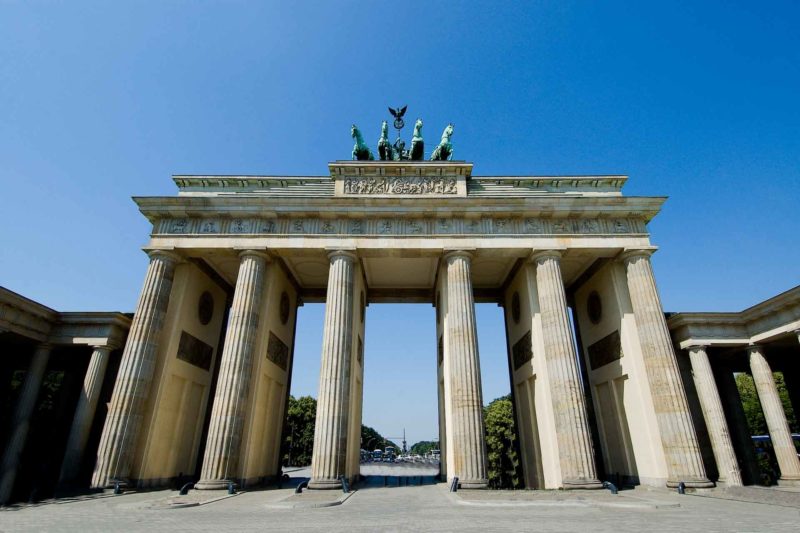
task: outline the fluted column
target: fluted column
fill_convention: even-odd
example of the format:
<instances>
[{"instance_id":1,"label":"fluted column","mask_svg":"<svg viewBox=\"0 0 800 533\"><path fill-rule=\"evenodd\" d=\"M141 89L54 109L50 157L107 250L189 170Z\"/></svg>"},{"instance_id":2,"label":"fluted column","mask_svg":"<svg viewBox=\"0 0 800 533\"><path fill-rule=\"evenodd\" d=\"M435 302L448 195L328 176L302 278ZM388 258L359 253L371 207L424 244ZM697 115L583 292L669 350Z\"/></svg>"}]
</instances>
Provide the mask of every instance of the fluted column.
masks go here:
<instances>
[{"instance_id":1,"label":"fluted column","mask_svg":"<svg viewBox=\"0 0 800 533\"><path fill-rule=\"evenodd\" d=\"M309 489L330 489L341 488L340 476L346 475L346 461L351 359L353 338L354 284L355 254L345 251L334 251L329 254L330 264L326 303L317 411L316 415L311 477Z\"/></svg>"},{"instance_id":2,"label":"fluted column","mask_svg":"<svg viewBox=\"0 0 800 533\"><path fill-rule=\"evenodd\" d=\"M38 397L52 347L48 344L41 344L36 349L24 380L10 426L11 430L0 466L0 505L5 505L11 497L21 455L25 445L30 426L31 419Z\"/></svg>"},{"instance_id":3,"label":"fluted column","mask_svg":"<svg viewBox=\"0 0 800 533\"><path fill-rule=\"evenodd\" d=\"M264 284L267 256L264 252L248 250L240 253L240 263L232 305L230 310L224 347L220 362L220 371L213 404L200 482L196 484L196 489L223 489L231 482L241 478L239 462L246 403L253 367L253 362Z\"/></svg>"},{"instance_id":4,"label":"fluted column","mask_svg":"<svg viewBox=\"0 0 800 533\"><path fill-rule=\"evenodd\" d=\"M75 412L67 443L65 456L62 465L59 482L64 483L72 481L78 476L86 445L93 422L97 404L101 391L110 354L113 348L109 346L95 346L93 350L85 376L83 386Z\"/></svg>"},{"instance_id":5,"label":"fluted column","mask_svg":"<svg viewBox=\"0 0 800 533\"><path fill-rule=\"evenodd\" d=\"M720 397L707 353L704 346L692 346L687 349L689 353L694 381L704 418L711 442L714 455L719 473L719 482L724 483L728 486L739 486L743 485L741 473L735 453Z\"/></svg>"},{"instance_id":6,"label":"fluted column","mask_svg":"<svg viewBox=\"0 0 800 533\"><path fill-rule=\"evenodd\" d=\"M757 392L765 418L778 465L781 472L781 476L777 483L784 485L800 485L800 461L797 456L797 452L793 443L789 426L771 369L763 354L763 349L759 346L748 346L748 353L751 370Z\"/></svg>"},{"instance_id":7,"label":"fluted column","mask_svg":"<svg viewBox=\"0 0 800 533\"><path fill-rule=\"evenodd\" d=\"M460 488L471 489L487 488L488 484L481 381L473 292L471 278L471 254L463 251L454 251L445 255L447 274L447 313L445 331L449 361L448 369L450 386L452 426L453 435L448 435L448 445L453 449L454 471L447 474L451 477L459 477Z\"/></svg>"},{"instance_id":8,"label":"fluted column","mask_svg":"<svg viewBox=\"0 0 800 533\"><path fill-rule=\"evenodd\" d=\"M749 483L759 483L760 473L751 435L744 410L741 398L735 379L733 369L729 367L714 368L716 381L724 408L730 421L729 428L731 438L735 445L744 482Z\"/></svg>"},{"instance_id":9,"label":"fluted column","mask_svg":"<svg viewBox=\"0 0 800 533\"><path fill-rule=\"evenodd\" d=\"M645 249L626 251L622 256L627 275L627 281L645 368L650 388L668 471L667 486L674 487L683 481L687 487L713 487L706 475L684 389L655 281L649 257L653 251Z\"/></svg>"},{"instance_id":10,"label":"fluted column","mask_svg":"<svg viewBox=\"0 0 800 533\"><path fill-rule=\"evenodd\" d=\"M155 359L171 291L175 265L179 261L179 257L169 252L157 250L149 253L150 261L122 357L108 412L98 450L98 454L92 481L92 487L106 487L113 484L114 480L127 481L130 474L132 456L143 418L143 407L149 395L155 366Z\"/></svg>"},{"instance_id":11,"label":"fluted column","mask_svg":"<svg viewBox=\"0 0 800 533\"><path fill-rule=\"evenodd\" d=\"M594 455L577 358L567 312L566 297L560 267L560 251L551 250L534 253L530 258L536 269L536 278L547 372L547 380L551 395L562 481L565 488L581 488L596 489L603 487L597 478Z\"/></svg>"}]
</instances>

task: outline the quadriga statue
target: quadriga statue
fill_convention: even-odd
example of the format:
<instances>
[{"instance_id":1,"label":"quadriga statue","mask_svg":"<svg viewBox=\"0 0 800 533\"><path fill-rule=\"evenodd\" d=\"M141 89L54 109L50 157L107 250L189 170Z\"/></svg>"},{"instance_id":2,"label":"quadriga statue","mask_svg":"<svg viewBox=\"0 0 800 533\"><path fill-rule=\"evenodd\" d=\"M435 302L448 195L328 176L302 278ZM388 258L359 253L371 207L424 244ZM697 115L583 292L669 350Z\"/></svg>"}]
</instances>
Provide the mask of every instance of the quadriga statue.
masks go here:
<instances>
[{"instance_id":1,"label":"quadriga statue","mask_svg":"<svg viewBox=\"0 0 800 533\"><path fill-rule=\"evenodd\" d=\"M355 141L355 144L352 153L352 160L367 160L371 161L374 160L374 155L364 141L363 137L357 126L353 123L351 130L351 135Z\"/></svg>"},{"instance_id":2,"label":"quadriga statue","mask_svg":"<svg viewBox=\"0 0 800 533\"><path fill-rule=\"evenodd\" d=\"M424 141L421 132L423 121L417 118L414 128L410 152L410 160L423 160L424 154Z\"/></svg>"},{"instance_id":3,"label":"quadriga statue","mask_svg":"<svg viewBox=\"0 0 800 533\"><path fill-rule=\"evenodd\" d=\"M388 136L388 125L387 121L382 121L381 134L378 143L378 153L381 161L392 161L394 158L394 151L392 145L389 141Z\"/></svg>"},{"instance_id":4,"label":"quadriga statue","mask_svg":"<svg viewBox=\"0 0 800 533\"><path fill-rule=\"evenodd\" d=\"M430 158L431 161L445 161L452 160L453 152L453 147L450 139L453 133L454 126L451 122L445 129L442 135L439 145L434 150Z\"/></svg>"}]
</instances>

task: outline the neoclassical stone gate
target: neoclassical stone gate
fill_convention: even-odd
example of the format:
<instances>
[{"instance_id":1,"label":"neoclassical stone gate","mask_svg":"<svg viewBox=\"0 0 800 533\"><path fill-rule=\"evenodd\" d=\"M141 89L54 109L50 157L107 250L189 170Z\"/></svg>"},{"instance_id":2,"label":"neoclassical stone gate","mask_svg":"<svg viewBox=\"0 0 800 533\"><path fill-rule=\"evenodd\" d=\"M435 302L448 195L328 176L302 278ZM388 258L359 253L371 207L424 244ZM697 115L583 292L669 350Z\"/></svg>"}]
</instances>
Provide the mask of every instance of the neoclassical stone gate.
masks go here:
<instances>
[{"instance_id":1,"label":"neoclassical stone gate","mask_svg":"<svg viewBox=\"0 0 800 533\"><path fill-rule=\"evenodd\" d=\"M298 305L313 301L326 301L317 420L310 488L334 488L358 474L366 313L369 302L429 302L436 307L438 353L430 353L438 374L442 473L465 488L482 488L487 482L480 374L474 302L496 302L506 310L509 367L527 488L598 488L604 475L615 474L629 481L658 485L709 486L650 263L653 248L645 225L658 213L664 197L623 197L624 176L537 177L533 176L472 177L472 164L463 162L384 162L348 161L330 163L328 177L225 176L175 176L178 196L134 198L154 227L146 251L151 257L99 448L93 484L105 487L117 479L144 486L159 485L180 475L199 475L198 488L223 488L231 481L247 486L280 475L280 439L290 382ZM580 346L573 344L573 324Z\"/></svg>"}]
</instances>

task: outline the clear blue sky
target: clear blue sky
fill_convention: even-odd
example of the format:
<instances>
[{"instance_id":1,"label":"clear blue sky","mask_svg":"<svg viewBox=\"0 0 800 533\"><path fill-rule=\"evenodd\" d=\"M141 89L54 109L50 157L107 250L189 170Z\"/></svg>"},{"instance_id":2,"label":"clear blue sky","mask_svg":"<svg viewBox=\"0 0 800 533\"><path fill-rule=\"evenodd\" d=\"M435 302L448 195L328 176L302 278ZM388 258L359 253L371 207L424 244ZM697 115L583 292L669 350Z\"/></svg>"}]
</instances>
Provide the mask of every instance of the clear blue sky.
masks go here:
<instances>
[{"instance_id":1,"label":"clear blue sky","mask_svg":"<svg viewBox=\"0 0 800 533\"><path fill-rule=\"evenodd\" d=\"M653 262L666 310L739 310L800 283L797 200L800 190L800 7L796 2L545 2L174 2L0 2L0 212L3 220L0 272L1 285L60 310L133 310L147 263L140 249L150 230L129 196L175 194L171 173L325 174L328 161L350 156L349 125L358 123L372 142L389 106L409 105L409 116L425 118L427 138L436 138L447 121L455 122L456 156L475 163L475 174L628 174L627 195L669 195L664 211L649 225L655 243L661 247ZM415 440L435 435L434 344L430 306L371 306L369 313L365 422L392 436L405 425ZM478 306L486 400L508 391L501 321L497 308ZM322 306L309 305L301 311L307 329L299 337L297 358L317 366ZM316 375L297 376L295 392L316 394ZM384 404L406 398L414 415L403 418ZM424 383L397 369L423 367ZM391 339L404 346L395 354Z\"/></svg>"}]
</instances>

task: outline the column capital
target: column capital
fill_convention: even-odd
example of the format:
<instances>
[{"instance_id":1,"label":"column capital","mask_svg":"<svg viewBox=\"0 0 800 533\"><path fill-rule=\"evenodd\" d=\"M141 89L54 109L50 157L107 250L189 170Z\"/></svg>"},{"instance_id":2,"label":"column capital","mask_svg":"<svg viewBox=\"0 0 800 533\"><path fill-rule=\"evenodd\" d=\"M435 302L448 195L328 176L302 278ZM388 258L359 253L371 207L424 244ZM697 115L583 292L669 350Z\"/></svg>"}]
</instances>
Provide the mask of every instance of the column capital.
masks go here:
<instances>
[{"instance_id":1,"label":"column capital","mask_svg":"<svg viewBox=\"0 0 800 533\"><path fill-rule=\"evenodd\" d=\"M157 257L163 258L168 260L174 263L181 263L184 259L181 255L173 250L154 248L143 248L144 251L148 256L151 260Z\"/></svg>"},{"instance_id":2,"label":"column capital","mask_svg":"<svg viewBox=\"0 0 800 533\"><path fill-rule=\"evenodd\" d=\"M332 261L336 258L340 257L348 259L352 262L357 261L358 257L355 249L347 249L340 248L336 249L326 249L329 260Z\"/></svg>"},{"instance_id":3,"label":"column capital","mask_svg":"<svg viewBox=\"0 0 800 533\"><path fill-rule=\"evenodd\" d=\"M683 347L684 350L689 351L694 351L701 350L705 352L706 352L709 347L709 344L706 344L698 342L692 342Z\"/></svg>"},{"instance_id":4,"label":"column capital","mask_svg":"<svg viewBox=\"0 0 800 533\"><path fill-rule=\"evenodd\" d=\"M764 355L764 345L762 344L755 343L751 343L746 346L745 345L745 349L748 354L748 355L754 352L756 352L762 355Z\"/></svg>"},{"instance_id":5,"label":"column capital","mask_svg":"<svg viewBox=\"0 0 800 533\"><path fill-rule=\"evenodd\" d=\"M528 259L529 262L535 262L543 258L553 258L560 261L564 253L565 249L553 248L551 249L537 250L533 250Z\"/></svg>"},{"instance_id":6,"label":"column capital","mask_svg":"<svg viewBox=\"0 0 800 533\"><path fill-rule=\"evenodd\" d=\"M266 250L259 250L247 248L245 249L237 249L239 258L242 259L246 257L257 257L263 259L267 262L271 262L271 257L267 254Z\"/></svg>"},{"instance_id":7,"label":"column capital","mask_svg":"<svg viewBox=\"0 0 800 533\"><path fill-rule=\"evenodd\" d=\"M54 343L47 341L39 343L35 347L35 351L50 351L55 347Z\"/></svg>"},{"instance_id":8,"label":"column capital","mask_svg":"<svg viewBox=\"0 0 800 533\"><path fill-rule=\"evenodd\" d=\"M88 345L94 350L105 350L109 352L113 351L119 348L119 346L112 344L91 344L93 345Z\"/></svg>"},{"instance_id":9,"label":"column capital","mask_svg":"<svg viewBox=\"0 0 800 533\"><path fill-rule=\"evenodd\" d=\"M654 246L646 246L648 247L630 248L625 248L617 257L618 260L622 262L627 262L633 259L644 257L644 258L648 258L654 254L657 251L658 247Z\"/></svg>"},{"instance_id":10,"label":"column capital","mask_svg":"<svg viewBox=\"0 0 800 533\"><path fill-rule=\"evenodd\" d=\"M460 257L471 261L474 257L474 249L445 249L443 257L446 260L453 257Z\"/></svg>"}]
</instances>

